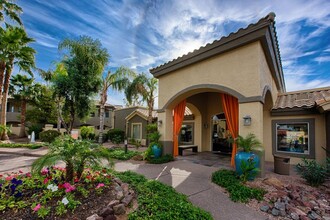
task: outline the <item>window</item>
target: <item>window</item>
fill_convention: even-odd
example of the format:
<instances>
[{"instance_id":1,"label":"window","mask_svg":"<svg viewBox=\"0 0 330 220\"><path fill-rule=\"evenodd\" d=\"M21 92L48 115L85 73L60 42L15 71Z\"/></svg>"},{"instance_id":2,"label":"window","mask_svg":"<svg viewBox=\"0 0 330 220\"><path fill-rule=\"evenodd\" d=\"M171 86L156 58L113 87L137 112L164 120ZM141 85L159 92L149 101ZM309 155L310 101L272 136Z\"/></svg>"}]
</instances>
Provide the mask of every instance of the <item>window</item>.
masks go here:
<instances>
[{"instance_id":1,"label":"window","mask_svg":"<svg viewBox=\"0 0 330 220\"><path fill-rule=\"evenodd\" d=\"M110 116L109 111L105 111L105 117L108 118L109 118L109 114Z\"/></svg>"},{"instance_id":2,"label":"window","mask_svg":"<svg viewBox=\"0 0 330 220\"><path fill-rule=\"evenodd\" d=\"M179 138L179 143L183 145L184 145L187 144L185 145L193 144L193 127L194 127L193 123L186 123L182 125Z\"/></svg>"},{"instance_id":3,"label":"window","mask_svg":"<svg viewBox=\"0 0 330 220\"><path fill-rule=\"evenodd\" d=\"M314 119L292 119L290 120L277 120L273 121L273 153L278 154L284 154L296 157L300 157L315 158L315 149L314 144L315 140L314 123Z\"/></svg>"},{"instance_id":4,"label":"window","mask_svg":"<svg viewBox=\"0 0 330 220\"><path fill-rule=\"evenodd\" d=\"M142 139L142 124L140 123L132 123L132 127L131 136L132 139L138 140Z\"/></svg>"}]
</instances>

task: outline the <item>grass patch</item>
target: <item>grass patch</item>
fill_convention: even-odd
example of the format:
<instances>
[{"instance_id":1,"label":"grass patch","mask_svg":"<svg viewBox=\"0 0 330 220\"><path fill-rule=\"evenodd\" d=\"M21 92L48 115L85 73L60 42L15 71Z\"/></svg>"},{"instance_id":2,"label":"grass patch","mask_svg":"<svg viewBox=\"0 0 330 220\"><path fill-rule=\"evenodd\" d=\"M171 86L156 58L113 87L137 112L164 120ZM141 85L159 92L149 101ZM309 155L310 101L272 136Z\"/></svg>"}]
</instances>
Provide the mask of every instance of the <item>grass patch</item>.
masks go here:
<instances>
[{"instance_id":1,"label":"grass patch","mask_svg":"<svg viewBox=\"0 0 330 220\"><path fill-rule=\"evenodd\" d=\"M128 150L126 154L124 150L125 149L109 149L110 153L110 157L114 159L123 160L128 160L135 156L140 154L140 153L136 151L132 151Z\"/></svg>"},{"instance_id":2,"label":"grass patch","mask_svg":"<svg viewBox=\"0 0 330 220\"><path fill-rule=\"evenodd\" d=\"M160 164L169 162L174 161L174 159L172 155L168 154L165 155L158 158L152 158L148 159L148 162L152 164Z\"/></svg>"},{"instance_id":3,"label":"grass patch","mask_svg":"<svg viewBox=\"0 0 330 220\"><path fill-rule=\"evenodd\" d=\"M263 196L265 195L266 191L262 189L258 188L253 188L243 185L236 175L237 174L233 171L229 170L221 170L214 172L212 175L212 182L227 189L230 195L231 200L235 202L241 202L246 203L251 199L256 199L259 201L263 200Z\"/></svg>"},{"instance_id":4,"label":"grass patch","mask_svg":"<svg viewBox=\"0 0 330 220\"><path fill-rule=\"evenodd\" d=\"M189 201L185 195L178 193L171 187L157 181L153 180L148 180L143 176L129 171L121 173L115 173L122 181L129 183L138 193L138 198L139 208L135 211L129 214L129 220L144 219L157 220L178 219L193 220L198 219L202 220L207 219L212 219L212 216L207 212L195 206Z\"/></svg>"},{"instance_id":5,"label":"grass patch","mask_svg":"<svg viewBox=\"0 0 330 220\"><path fill-rule=\"evenodd\" d=\"M44 144L33 144L17 143L0 143L0 148L22 148L37 149L42 147L46 145Z\"/></svg>"}]
</instances>

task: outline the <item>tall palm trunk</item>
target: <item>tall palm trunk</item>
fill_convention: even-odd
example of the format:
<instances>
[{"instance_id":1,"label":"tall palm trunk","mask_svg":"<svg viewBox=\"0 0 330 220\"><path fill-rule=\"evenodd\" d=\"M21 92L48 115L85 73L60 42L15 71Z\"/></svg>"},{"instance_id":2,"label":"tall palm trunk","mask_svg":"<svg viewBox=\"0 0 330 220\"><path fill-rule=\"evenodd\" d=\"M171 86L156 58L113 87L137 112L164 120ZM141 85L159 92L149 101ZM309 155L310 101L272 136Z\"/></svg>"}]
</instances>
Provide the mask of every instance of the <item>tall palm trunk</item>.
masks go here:
<instances>
[{"instance_id":1,"label":"tall palm trunk","mask_svg":"<svg viewBox=\"0 0 330 220\"><path fill-rule=\"evenodd\" d=\"M2 95L3 97L2 92L3 85L4 81L3 83L5 71L6 65L4 61L0 61L0 106L2 102Z\"/></svg>"},{"instance_id":2,"label":"tall palm trunk","mask_svg":"<svg viewBox=\"0 0 330 220\"><path fill-rule=\"evenodd\" d=\"M104 125L104 119L105 105L104 103L100 103L100 121L99 136L99 141L98 139L99 144L102 144L103 143L103 139Z\"/></svg>"},{"instance_id":3,"label":"tall palm trunk","mask_svg":"<svg viewBox=\"0 0 330 220\"><path fill-rule=\"evenodd\" d=\"M25 99L21 101L21 126L19 134L19 137L24 137L26 136L25 131L25 127L26 111L27 102Z\"/></svg>"},{"instance_id":4,"label":"tall palm trunk","mask_svg":"<svg viewBox=\"0 0 330 220\"><path fill-rule=\"evenodd\" d=\"M6 125L7 106L8 90L9 90L10 78L12 71L13 66L14 58L15 57L11 56L9 58L9 64L7 67L5 72L6 72L5 76L3 93L3 97L1 105L2 105L1 118L1 125L7 126ZM9 140L9 138L6 130L5 130L1 138L3 140Z\"/></svg>"}]
</instances>

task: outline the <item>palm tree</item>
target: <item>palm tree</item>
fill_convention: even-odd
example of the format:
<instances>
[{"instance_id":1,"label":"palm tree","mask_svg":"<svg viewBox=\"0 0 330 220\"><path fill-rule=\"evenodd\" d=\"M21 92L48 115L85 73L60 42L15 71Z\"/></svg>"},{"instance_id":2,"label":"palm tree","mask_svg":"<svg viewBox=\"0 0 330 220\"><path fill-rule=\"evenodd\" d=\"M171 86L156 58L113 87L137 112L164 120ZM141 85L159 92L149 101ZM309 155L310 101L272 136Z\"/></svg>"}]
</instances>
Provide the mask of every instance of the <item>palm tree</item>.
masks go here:
<instances>
[{"instance_id":1,"label":"palm tree","mask_svg":"<svg viewBox=\"0 0 330 220\"><path fill-rule=\"evenodd\" d=\"M157 82L158 82L156 78L153 78L147 77L147 75L143 73L137 76L130 85L126 88L125 92L126 98L129 104L131 104L133 99L134 98L135 98L137 93L138 94L142 96L142 100L146 102L148 107L148 124L152 124L152 114L154 106L155 99L155 95L157 88Z\"/></svg>"},{"instance_id":2,"label":"palm tree","mask_svg":"<svg viewBox=\"0 0 330 220\"><path fill-rule=\"evenodd\" d=\"M29 78L25 75L22 75L18 74L14 76L13 76L11 80L10 91L14 98L19 101L21 102L21 126L20 130L19 137L25 137L25 127L26 111L27 103L30 102L35 102L38 96L41 92L41 85L39 84L33 84L34 80L33 78Z\"/></svg>"},{"instance_id":3,"label":"palm tree","mask_svg":"<svg viewBox=\"0 0 330 220\"><path fill-rule=\"evenodd\" d=\"M105 104L107 101L107 92L110 87L114 89L119 91L124 89L125 88L129 85L129 77L135 76L135 74L133 71L126 67L121 67L117 69L115 73L111 73L109 70L106 76L106 77L102 79L102 86L100 96L100 126L99 139L99 143L102 144L103 140L104 122L104 118Z\"/></svg>"},{"instance_id":4,"label":"palm tree","mask_svg":"<svg viewBox=\"0 0 330 220\"><path fill-rule=\"evenodd\" d=\"M39 174L43 167L48 166L54 165L58 162L63 161L66 165L66 181L70 182L73 180L75 170L79 180L86 165L97 166L102 166L101 158L107 159L108 163L111 164L110 152L106 149L97 144L93 144L89 141L85 140L75 140L70 136L67 135L58 137L49 147L48 153L35 161L32 165L32 172L38 174Z\"/></svg>"},{"instance_id":5,"label":"palm tree","mask_svg":"<svg viewBox=\"0 0 330 220\"><path fill-rule=\"evenodd\" d=\"M22 70L23 70L33 76L31 69L35 66L34 57L35 51L33 48L26 46L30 43L34 41L33 39L28 37L24 29L20 27L16 27L8 26L6 30L0 32L0 74L4 75L0 75L0 79L4 79L3 84L3 92L0 96L0 98L2 94L2 103L1 103L3 111L1 113L1 125L6 125L6 115L7 101L10 79L14 65L16 65ZM2 138L6 140L9 138L5 132ZM0 87L0 92L2 91L2 87ZM3 63L6 65L1 65Z\"/></svg>"},{"instance_id":6,"label":"palm tree","mask_svg":"<svg viewBox=\"0 0 330 220\"><path fill-rule=\"evenodd\" d=\"M20 20L19 14L23 12L22 8L17 5L12 1L8 0L0 0L0 21L6 23L5 20L5 16L9 18L14 21L20 25L22 25L21 18Z\"/></svg>"}]
</instances>

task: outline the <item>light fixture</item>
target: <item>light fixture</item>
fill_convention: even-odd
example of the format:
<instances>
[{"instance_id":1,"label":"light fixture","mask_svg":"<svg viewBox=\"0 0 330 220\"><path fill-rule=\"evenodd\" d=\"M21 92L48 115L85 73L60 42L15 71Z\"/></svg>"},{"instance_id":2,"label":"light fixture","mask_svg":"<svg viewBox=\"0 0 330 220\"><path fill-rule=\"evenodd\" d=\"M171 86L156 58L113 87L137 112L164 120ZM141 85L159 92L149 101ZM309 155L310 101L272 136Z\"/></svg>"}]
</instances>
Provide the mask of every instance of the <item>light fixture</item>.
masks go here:
<instances>
[{"instance_id":1,"label":"light fixture","mask_svg":"<svg viewBox=\"0 0 330 220\"><path fill-rule=\"evenodd\" d=\"M216 121L220 119L216 116L218 115L214 115L212 119L214 120L212 121Z\"/></svg>"},{"instance_id":2,"label":"light fixture","mask_svg":"<svg viewBox=\"0 0 330 220\"><path fill-rule=\"evenodd\" d=\"M250 126L251 124L251 116L249 115L247 115L243 117L244 122L244 126Z\"/></svg>"},{"instance_id":3,"label":"light fixture","mask_svg":"<svg viewBox=\"0 0 330 220\"><path fill-rule=\"evenodd\" d=\"M161 126L163 122L161 121L163 120L158 120L158 126Z\"/></svg>"}]
</instances>

